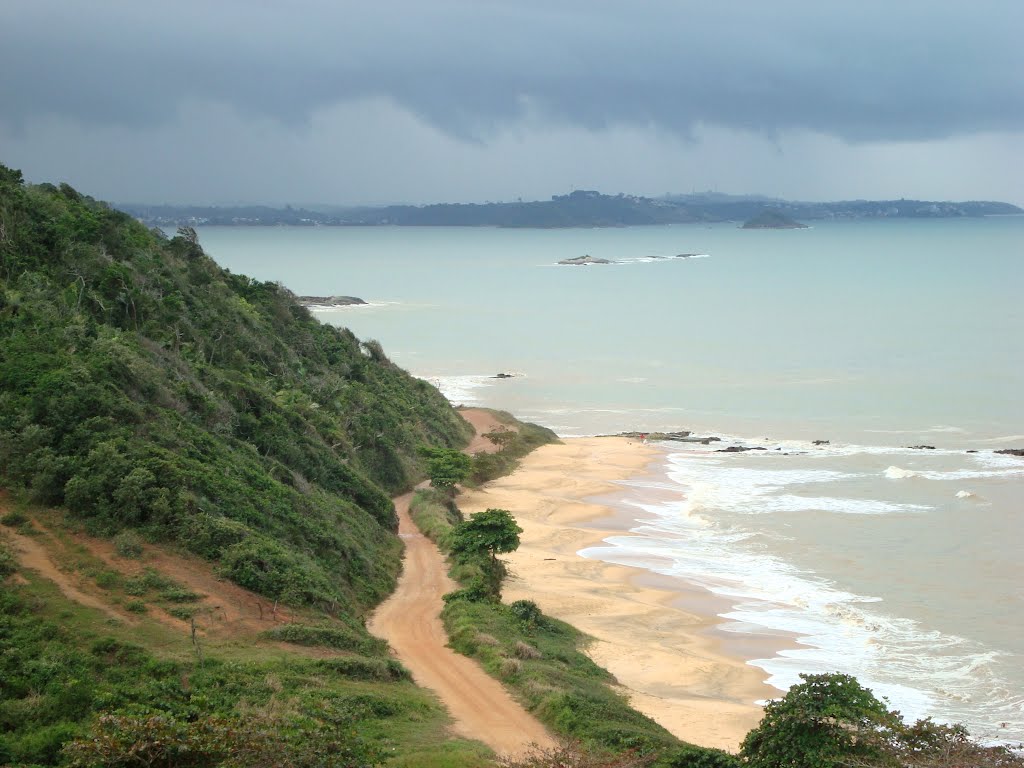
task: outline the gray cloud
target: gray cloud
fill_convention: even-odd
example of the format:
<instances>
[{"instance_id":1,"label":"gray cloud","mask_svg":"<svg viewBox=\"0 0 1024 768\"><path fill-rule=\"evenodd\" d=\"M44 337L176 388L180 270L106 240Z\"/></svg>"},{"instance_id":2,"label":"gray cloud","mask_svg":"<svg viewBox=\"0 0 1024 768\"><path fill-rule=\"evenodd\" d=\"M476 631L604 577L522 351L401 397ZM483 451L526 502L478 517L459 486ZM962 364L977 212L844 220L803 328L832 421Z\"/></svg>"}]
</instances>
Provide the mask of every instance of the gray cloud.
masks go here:
<instances>
[{"instance_id":1,"label":"gray cloud","mask_svg":"<svg viewBox=\"0 0 1024 768\"><path fill-rule=\"evenodd\" d=\"M1016 39L1024 25L1024 3L1012 1L811 3L795 1L702 4L663 0L640 3L580 2L335 2L205 2L145 3L110 0L86 3L8 0L0 8L0 119L13 131L44 115L101 125L152 126L171 122L184 102L226 103L243 115L270 117L286 126L307 126L316 110L359 99L386 97L447 133L463 139L488 141L507 125L531 117L597 131L624 124L651 126L688 138L700 122L772 135L804 129L855 141L932 139L985 131L1024 130L1024 50Z\"/></svg>"}]
</instances>

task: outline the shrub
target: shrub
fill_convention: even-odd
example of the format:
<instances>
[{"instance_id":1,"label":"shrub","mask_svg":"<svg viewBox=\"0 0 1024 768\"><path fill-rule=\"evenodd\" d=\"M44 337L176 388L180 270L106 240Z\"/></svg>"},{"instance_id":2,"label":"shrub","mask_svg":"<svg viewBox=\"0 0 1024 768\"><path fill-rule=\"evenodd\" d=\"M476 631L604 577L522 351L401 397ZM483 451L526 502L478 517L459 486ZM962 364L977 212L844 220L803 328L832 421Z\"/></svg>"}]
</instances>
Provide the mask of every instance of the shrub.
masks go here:
<instances>
[{"instance_id":1,"label":"shrub","mask_svg":"<svg viewBox=\"0 0 1024 768\"><path fill-rule=\"evenodd\" d=\"M110 570L105 570L98 573L95 577L96 584L101 588L107 590L113 589L120 585L121 581L121 576L118 572Z\"/></svg>"},{"instance_id":2,"label":"shrub","mask_svg":"<svg viewBox=\"0 0 1024 768\"><path fill-rule=\"evenodd\" d=\"M147 613L148 608L145 602L140 600L134 600L126 603L124 607L129 612L141 614Z\"/></svg>"},{"instance_id":3,"label":"shrub","mask_svg":"<svg viewBox=\"0 0 1024 768\"><path fill-rule=\"evenodd\" d=\"M17 559L7 546L0 542L0 579L3 579L17 571Z\"/></svg>"},{"instance_id":4,"label":"shrub","mask_svg":"<svg viewBox=\"0 0 1024 768\"><path fill-rule=\"evenodd\" d=\"M113 540L115 551L120 557L131 559L137 559L143 554L143 542L140 536L134 530L125 530L118 534Z\"/></svg>"},{"instance_id":5,"label":"shrub","mask_svg":"<svg viewBox=\"0 0 1024 768\"><path fill-rule=\"evenodd\" d=\"M193 607L176 605L166 608L166 612L173 617L185 621L190 621L197 613L197 609Z\"/></svg>"},{"instance_id":6,"label":"shrub","mask_svg":"<svg viewBox=\"0 0 1024 768\"><path fill-rule=\"evenodd\" d=\"M514 677L521 673L523 668L522 663L518 658L503 658L500 668L500 673L503 678L509 678Z\"/></svg>"},{"instance_id":7,"label":"shrub","mask_svg":"<svg viewBox=\"0 0 1024 768\"><path fill-rule=\"evenodd\" d=\"M539 625L542 621L543 614L538 606L533 601L527 600L517 600L509 605L509 610L517 618L528 628L532 628Z\"/></svg>"},{"instance_id":8,"label":"shrub","mask_svg":"<svg viewBox=\"0 0 1024 768\"><path fill-rule=\"evenodd\" d=\"M349 679L367 681L393 682L411 680L411 675L399 662L393 659L379 659L360 657L344 657L320 660L316 664L322 669L327 670Z\"/></svg>"},{"instance_id":9,"label":"shrub","mask_svg":"<svg viewBox=\"0 0 1024 768\"><path fill-rule=\"evenodd\" d=\"M0 517L0 523L12 528L18 528L30 522L29 518L23 513L19 511L12 511Z\"/></svg>"},{"instance_id":10,"label":"shrub","mask_svg":"<svg viewBox=\"0 0 1024 768\"><path fill-rule=\"evenodd\" d=\"M525 660L542 658L543 654L535 647L518 639L515 644L514 651L516 657Z\"/></svg>"},{"instance_id":11,"label":"shrub","mask_svg":"<svg viewBox=\"0 0 1024 768\"><path fill-rule=\"evenodd\" d=\"M260 637L306 646L317 646L356 651L368 654L381 654L387 652L387 644L383 641L341 625L321 626L312 626L292 623L279 626L261 633Z\"/></svg>"}]
</instances>

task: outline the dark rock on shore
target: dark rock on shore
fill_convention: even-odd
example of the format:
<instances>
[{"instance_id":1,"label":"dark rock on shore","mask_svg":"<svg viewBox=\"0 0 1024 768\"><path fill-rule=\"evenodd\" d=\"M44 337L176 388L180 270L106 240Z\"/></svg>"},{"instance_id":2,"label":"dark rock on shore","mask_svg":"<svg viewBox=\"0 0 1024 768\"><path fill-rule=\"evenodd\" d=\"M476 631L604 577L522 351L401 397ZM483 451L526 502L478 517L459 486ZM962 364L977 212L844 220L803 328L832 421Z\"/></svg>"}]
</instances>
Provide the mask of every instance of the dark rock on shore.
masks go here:
<instances>
[{"instance_id":1,"label":"dark rock on shore","mask_svg":"<svg viewBox=\"0 0 1024 768\"><path fill-rule=\"evenodd\" d=\"M642 439L657 440L661 441L666 440L685 441L692 433L688 431L662 432L649 432L632 431L619 433L619 436L635 439Z\"/></svg>"},{"instance_id":2,"label":"dark rock on shore","mask_svg":"<svg viewBox=\"0 0 1024 768\"><path fill-rule=\"evenodd\" d=\"M1009 455L1020 457L1024 457L1024 449L999 449L994 451L994 452L998 454Z\"/></svg>"},{"instance_id":3,"label":"dark rock on shore","mask_svg":"<svg viewBox=\"0 0 1024 768\"><path fill-rule=\"evenodd\" d=\"M349 296L331 296L327 297L309 296L298 296L297 301L300 305L305 307L318 306L329 306L333 307L340 306L363 305L368 303L361 298Z\"/></svg>"},{"instance_id":4,"label":"dark rock on shore","mask_svg":"<svg viewBox=\"0 0 1024 768\"><path fill-rule=\"evenodd\" d=\"M560 265L579 265L602 264L609 264L614 263L607 259L591 257L589 254L584 256L571 258L562 260L556 263Z\"/></svg>"}]
</instances>

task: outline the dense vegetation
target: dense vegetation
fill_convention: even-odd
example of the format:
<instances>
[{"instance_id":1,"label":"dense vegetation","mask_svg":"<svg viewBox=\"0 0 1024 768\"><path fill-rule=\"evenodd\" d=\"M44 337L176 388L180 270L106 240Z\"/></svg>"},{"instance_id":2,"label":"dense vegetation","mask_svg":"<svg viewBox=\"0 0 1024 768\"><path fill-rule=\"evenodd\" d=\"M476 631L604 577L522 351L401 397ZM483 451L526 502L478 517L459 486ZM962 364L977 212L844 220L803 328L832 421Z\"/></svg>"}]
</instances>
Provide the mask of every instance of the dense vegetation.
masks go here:
<instances>
[{"instance_id":1,"label":"dense vegetation","mask_svg":"<svg viewBox=\"0 0 1024 768\"><path fill-rule=\"evenodd\" d=\"M263 594L288 601L363 610L390 590L398 564L391 494L409 486L424 473L416 447L464 445L470 429L433 388L392 365L376 342L360 343L350 332L319 324L282 286L228 273L206 256L190 229L169 240L67 186L24 186L19 172L0 169L0 483L25 490L38 502L66 507L100 534L138 527L148 538L178 544L217 562L230 579Z\"/></svg>"}]
</instances>

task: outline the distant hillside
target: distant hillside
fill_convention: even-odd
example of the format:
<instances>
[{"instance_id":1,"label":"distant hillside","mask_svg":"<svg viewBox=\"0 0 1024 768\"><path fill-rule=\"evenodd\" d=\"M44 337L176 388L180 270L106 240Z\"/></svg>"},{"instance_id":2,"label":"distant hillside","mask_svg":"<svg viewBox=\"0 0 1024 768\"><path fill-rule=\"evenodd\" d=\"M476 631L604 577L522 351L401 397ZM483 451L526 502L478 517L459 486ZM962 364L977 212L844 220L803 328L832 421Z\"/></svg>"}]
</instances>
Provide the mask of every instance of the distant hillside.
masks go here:
<instances>
[{"instance_id":1,"label":"distant hillside","mask_svg":"<svg viewBox=\"0 0 1024 768\"><path fill-rule=\"evenodd\" d=\"M257 592L292 603L333 606L356 617L389 592L399 565L392 495L423 477L417 445L462 446L470 430L435 388L392 365L376 342L360 342L349 331L319 324L282 286L229 273L206 256L191 229L169 239L66 186L23 185L20 173L0 166L0 485L25 490L39 503L65 506L93 531L109 535L130 527L214 561L226 577Z\"/></svg>"},{"instance_id":2,"label":"distant hillside","mask_svg":"<svg viewBox=\"0 0 1024 768\"><path fill-rule=\"evenodd\" d=\"M1024 211L1007 203L978 201L942 202L908 200L811 203L774 200L757 196L732 196L716 194L673 196L657 199L623 194L608 195L593 191L579 190L544 201L471 204L396 205L383 207L306 209L255 207L154 206L125 204L120 207L150 226L174 227L184 225L272 226L277 225L320 226L482 226L527 228L611 227L703 222L744 221L763 211L767 205L794 219L935 218L1020 214Z\"/></svg>"}]
</instances>

